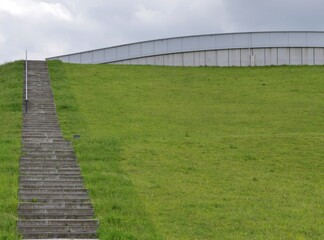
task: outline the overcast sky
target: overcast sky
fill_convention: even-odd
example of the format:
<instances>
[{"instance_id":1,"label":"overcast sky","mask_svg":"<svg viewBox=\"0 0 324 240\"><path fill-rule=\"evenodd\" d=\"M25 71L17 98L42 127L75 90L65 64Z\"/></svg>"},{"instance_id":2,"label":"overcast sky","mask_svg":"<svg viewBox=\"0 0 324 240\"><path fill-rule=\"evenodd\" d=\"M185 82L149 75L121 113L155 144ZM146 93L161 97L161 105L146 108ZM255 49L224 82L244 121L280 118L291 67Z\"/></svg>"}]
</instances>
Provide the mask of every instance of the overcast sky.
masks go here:
<instances>
[{"instance_id":1,"label":"overcast sky","mask_svg":"<svg viewBox=\"0 0 324 240\"><path fill-rule=\"evenodd\" d=\"M310 30L320 31L324 30L324 0L318 0L0 0L0 63L11 61L24 58L25 49L28 49L29 57L33 59L42 59L53 56L140 41L180 36L232 32L261 31L288 30Z\"/></svg>"}]
</instances>

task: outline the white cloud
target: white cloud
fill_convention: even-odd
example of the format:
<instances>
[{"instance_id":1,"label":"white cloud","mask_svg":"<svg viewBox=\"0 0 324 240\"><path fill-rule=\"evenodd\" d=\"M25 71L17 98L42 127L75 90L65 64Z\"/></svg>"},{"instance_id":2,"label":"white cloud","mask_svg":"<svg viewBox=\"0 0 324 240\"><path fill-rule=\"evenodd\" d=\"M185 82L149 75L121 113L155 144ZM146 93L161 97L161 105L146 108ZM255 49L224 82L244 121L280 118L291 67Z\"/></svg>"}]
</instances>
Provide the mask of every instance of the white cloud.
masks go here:
<instances>
[{"instance_id":1,"label":"white cloud","mask_svg":"<svg viewBox=\"0 0 324 240\"><path fill-rule=\"evenodd\" d=\"M150 23L148 24L153 24L158 21L159 21L160 13L161 12L156 11L145 6L141 4L142 5L137 6L134 14L137 20L138 19L140 21Z\"/></svg>"},{"instance_id":2,"label":"white cloud","mask_svg":"<svg viewBox=\"0 0 324 240\"><path fill-rule=\"evenodd\" d=\"M4 44L6 40L4 36L0 34L0 45Z\"/></svg>"},{"instance_id":3,"label":"white cloud","mask_svg":"<svg viewBox=\"0 0 324 240\"><path fill-rule=\"evenodd\" d=\"M8 13L13 15L17 15L21 14L23 10L22 6L19 5L18 2L7 0L2 0L0 6L0 12L3 12Z\"/></svg>"},{"instance_id":4,"label":"white cloud","mask_svg":"<svg viewBox=\"0 0 324 240\"><path fill-rule=\"evenodd\" d=\"M55 3L39 1L27 0L1 0L0 7L0 12L6 13L11 15L15 17L36 19L40 20L44 17L52 17L59 20L70 21L72 18L72 16L68 9L61 3Z\"/></svg>"},{"instance_id":5,"label":"white cloud","mask_svg":"<svg viewBox=\"0 0 324 240\"><path fill-rule=\"evenodd\" d=\"M71 21L72 19L72 15L66 7L59 3L51 3L41 2L39 5L39 11L45 15L42 16L49 14L58 19L66 21Z\"/></svg>"}]
</instances>

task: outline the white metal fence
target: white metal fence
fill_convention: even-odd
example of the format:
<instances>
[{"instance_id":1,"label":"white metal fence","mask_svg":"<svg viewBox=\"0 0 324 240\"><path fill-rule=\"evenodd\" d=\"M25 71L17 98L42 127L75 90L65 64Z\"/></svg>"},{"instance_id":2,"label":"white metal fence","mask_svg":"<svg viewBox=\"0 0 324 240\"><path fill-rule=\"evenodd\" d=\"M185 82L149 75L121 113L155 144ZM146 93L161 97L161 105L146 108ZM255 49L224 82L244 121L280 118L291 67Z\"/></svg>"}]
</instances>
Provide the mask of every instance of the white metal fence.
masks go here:
<instances>
[{"instance_id":1,"label":"white metal fence","mask_svg":"<svg viewBox=\"0 0 324 240\"><path fill-rule=\"evenodd\" d=\"M165 65L188 66L236 66L269 65L295 64L324 64L324 32L251 32L249 33L240 33L218 34L192 36L163 39L141 42L99 49L54 57L49 58L47 60L58 59L64 62L88 64L113 63L130 64L144 64Z\"/></svg>"}]
</instances>

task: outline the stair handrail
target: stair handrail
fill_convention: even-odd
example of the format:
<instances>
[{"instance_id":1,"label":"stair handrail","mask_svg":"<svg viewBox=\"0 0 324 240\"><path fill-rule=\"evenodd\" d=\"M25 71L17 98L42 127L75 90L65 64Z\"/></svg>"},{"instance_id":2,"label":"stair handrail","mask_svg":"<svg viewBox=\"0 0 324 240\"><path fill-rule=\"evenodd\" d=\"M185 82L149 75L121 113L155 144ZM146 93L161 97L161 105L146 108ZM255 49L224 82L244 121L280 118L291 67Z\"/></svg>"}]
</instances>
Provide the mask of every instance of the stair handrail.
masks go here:
<instances>
[{"instance_id":1,"label":"stair handrail","mask_svg":"<svg viewBox=\"0 0 324 240\"><path fill-rule=\"evenodd\" d=\"M25 58L25 113L27 113L28 109L28 58L27 51L26 49Z\"/></svg>"}]
</instances>

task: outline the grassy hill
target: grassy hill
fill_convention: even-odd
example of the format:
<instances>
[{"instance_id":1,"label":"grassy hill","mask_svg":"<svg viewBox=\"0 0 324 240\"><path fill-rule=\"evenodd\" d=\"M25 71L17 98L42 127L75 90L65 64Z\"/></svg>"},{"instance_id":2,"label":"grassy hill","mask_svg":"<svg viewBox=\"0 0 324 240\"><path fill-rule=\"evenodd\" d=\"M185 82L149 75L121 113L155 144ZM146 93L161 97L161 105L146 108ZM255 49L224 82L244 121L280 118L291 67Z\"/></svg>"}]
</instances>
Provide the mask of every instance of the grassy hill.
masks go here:
<instances>
[{"instance_id":1,"label":"grassy hill","mask_svg":"<svg viewBox=\"0 0 324 240\"><path fill-rule=\"evenodd\" d=\"M49 66L59 118L66 138L72 139L100 224L100 239L299 239L323 239L324 185L324 67L287 67L231 68L188 68L145 66L85 65L63 64L53 60ZM73 134L81 134L81 139L73 139Z\"/></svg>"},{"instance_id":2,"label":"grassy hill","mask_svg":"<svg viewBox=\"0 0 324 240\"><path fill-rule=\"evenodd\" d=\"M17 199L18 183L18 168L20 152L20 145L22 117L22 106L23 74L24 65L22 61L2 65L0 65L0 184L0 239L13 240L17 240L18 238L16 231L17 209L18 203Z\"/></svg>"}]
</instances>

